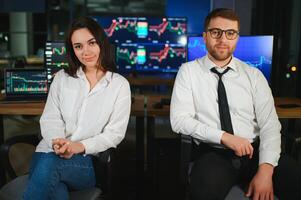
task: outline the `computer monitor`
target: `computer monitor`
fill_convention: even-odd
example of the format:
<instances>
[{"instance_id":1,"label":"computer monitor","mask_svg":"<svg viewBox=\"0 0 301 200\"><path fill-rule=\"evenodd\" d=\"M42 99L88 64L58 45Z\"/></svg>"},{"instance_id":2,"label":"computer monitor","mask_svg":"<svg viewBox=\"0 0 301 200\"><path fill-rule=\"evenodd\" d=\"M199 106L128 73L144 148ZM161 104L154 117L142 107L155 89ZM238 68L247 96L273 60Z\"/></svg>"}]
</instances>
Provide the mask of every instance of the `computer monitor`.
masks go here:
<instances>
[{"instance_id":1,"label":"computer monitor","mask_svg":"<svg viewBox=\"0 0 301 200\"><path fill-rule=\"evenodd\" d=\"M103 17L95 16L94 19L103 27L111 42L115 44L116 48L116 60L118 71L122 73L128 73L133 71L143 73L155 72L156 73L170 73L177 72L180 65L186 61L186 46L187 20L183 17Z\"/></svg>"},{"instance_id":2,"label":"computer monitor","mask_svg":"<svg viewBox=\"0 0 301 200\"><path fill-rule=\"evenodd\" d=\"M62 41L47 41L45 47L45 66L47 70L47 76L49 83L51 82L53 77L56 72L63 68L69 67L68 66L68 64L66 56L66 52L65 43Z\"/></svg>"},{"instance_id":3,"label":"computer monitor","mask_svg":"<svg viewBox=\"0 0 301 200\"><path fill-rule=\"evenodd\" d=\"M236 57L250 65L257 68L262 71L268 82L271 82L272 59L273 53L273 36L240 36L236 49L233 54ZM207 50L202 37L200 36L188 36L188 61L191 61L197 58L199 58L207 54Z\"/></svg>"},{"instance_id":4,"label":"computer monitor","mask_svg":"<svg viewBox=\"0 0 301 200\"><path fill-rule=\"evenodd\" d=\"M105 31L111 42L115 43L165 43L180 43L181 36L185 35L187 32L187 22L186 18L182 17L110 17L106 17L94 16L93 18L103 27Z\"/></svg>"},{"instance_id":5,"label":"computer monitor","mask_svg":"<svg viewBox=\"0 0 301 200\"><path fill-rule=\"evenodd\" d=\"M6 96L9 97L16 97L16 96L20 97L33 96L45 96L47 95L48 87L47 81L46 70L45 69L41 69L33 68L32 69L26 68L8 68L6 69L5 70L5 84Z\"/></svg>"}]
</instances>

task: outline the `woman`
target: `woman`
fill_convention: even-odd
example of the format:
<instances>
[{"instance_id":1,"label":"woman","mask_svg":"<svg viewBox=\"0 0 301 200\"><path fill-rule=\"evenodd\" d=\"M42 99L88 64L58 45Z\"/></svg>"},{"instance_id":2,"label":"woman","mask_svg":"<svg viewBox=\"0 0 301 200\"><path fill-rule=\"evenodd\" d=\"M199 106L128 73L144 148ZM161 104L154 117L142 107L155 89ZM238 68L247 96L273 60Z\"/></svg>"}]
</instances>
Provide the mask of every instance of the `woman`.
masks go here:
<instances>
[{"instance_id":1,"label":"woman","mask_svg":"<svg viewBox=\"0 0 301 200\"><path fill-rule=\"evenodd\" d=\"M68 36L65 41L69 66L66 70L61 70L56 74L51 86L45 108L40 120L41 132L43 138L37 147L33 157L30 172L28 185L23 195L24 199L68 199L68 189L75 190L79 190L95 186L95 176L91 159L91 155L107 150L108 148L115 147L121 142L125 135L130 113L131 97L129 84L126 79L116 73L112 73L115 69L115 64L110 49L110 44L104 31L93 19L85 17L77 20L73 22Z\"/></svg>"}]
</instances>

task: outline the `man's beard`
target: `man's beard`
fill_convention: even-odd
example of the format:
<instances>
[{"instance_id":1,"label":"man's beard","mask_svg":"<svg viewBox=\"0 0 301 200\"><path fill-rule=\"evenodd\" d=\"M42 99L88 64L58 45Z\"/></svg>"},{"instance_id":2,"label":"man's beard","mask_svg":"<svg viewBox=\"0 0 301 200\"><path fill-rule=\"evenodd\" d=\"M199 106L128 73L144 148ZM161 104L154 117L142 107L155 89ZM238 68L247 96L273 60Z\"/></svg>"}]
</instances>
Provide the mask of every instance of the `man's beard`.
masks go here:
<instances>
[{"instance_id":1,"label":"man's beard","mask_svg":"<svg viewBox=\"0 0 301 200\"><path fill-rule=\"evenodd\" d=\"M208 48L207 46L207 50L212 57L216 60L218 61L222 61L226 60L230 57L232 56L233 50L229 49L224 49L226 50L223 50L228 52L221 54L222 53L218 53L218 51L213 48L215 47L210 47Z\"/></svg>"}]
</instances>

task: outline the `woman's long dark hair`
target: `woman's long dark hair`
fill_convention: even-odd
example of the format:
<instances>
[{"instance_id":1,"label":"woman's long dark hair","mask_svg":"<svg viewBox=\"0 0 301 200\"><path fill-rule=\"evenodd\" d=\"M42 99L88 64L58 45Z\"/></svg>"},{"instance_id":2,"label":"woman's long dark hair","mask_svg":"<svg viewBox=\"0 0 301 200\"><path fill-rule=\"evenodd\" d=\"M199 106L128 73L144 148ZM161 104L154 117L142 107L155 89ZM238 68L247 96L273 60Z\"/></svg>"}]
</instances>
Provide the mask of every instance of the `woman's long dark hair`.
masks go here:
<instances>
[{"instance_id":1,"label":"woman's long dark hair","mask_svg":"<svg viewBox=\"0 0 301 200\"><path fill-rule=\"evenodd\" d=\"M65 40L66 51L68 63L69 67L65 69L66 73L73 77L77 77L76 73L80 66L82 66L84 70L85 67L77 58L74 52L72 43L71 39L73 32L79 29L87 28L94 37L96 41L100 48L100 53L98 63L99 63L98 67L100 69L98 70L116 72L116 66L114 58L114 51L113 47L110 43L106 34L102 27L93 19L89 17L82 17L77 19L72 23L68 34Z\"/></svg>"}]
</instances>

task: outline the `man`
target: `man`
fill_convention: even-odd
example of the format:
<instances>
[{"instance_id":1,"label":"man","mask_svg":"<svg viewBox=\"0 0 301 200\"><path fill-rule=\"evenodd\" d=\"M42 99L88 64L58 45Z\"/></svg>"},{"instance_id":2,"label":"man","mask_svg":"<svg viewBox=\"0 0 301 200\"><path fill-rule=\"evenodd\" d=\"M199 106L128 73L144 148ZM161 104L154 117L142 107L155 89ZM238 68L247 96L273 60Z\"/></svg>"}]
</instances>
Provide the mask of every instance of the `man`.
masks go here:
<instances>
[{"instance_id":1,"label":"man","mask_svg":"<svg viewBox=\"0 0 301 200\"><path fill-rule=\"evenodd\" d=\"M173 90L170 115L172 128L175 132L192 136L197 144L197 155L191 172L190 187L190 198L199 200L214 199L224 199L232 186L240 183L246 191L246 196L256 200L270 200L274 198L274 191L281 200L300 199L301 184L296 182L301 180L301 168L291 159L286 156L280 156L280 148L281 140L280 133L281 127L275 109L272 93L263 75L258 69L249 66L238 59L234 58L232 54L239 38L239 31L240 25L238 16L232 10L220 8L212 11L205 19L205 27L203 37L208 51L207 55L194 61L183 64L178 73Z\"/></svg>"}]
</instances>

